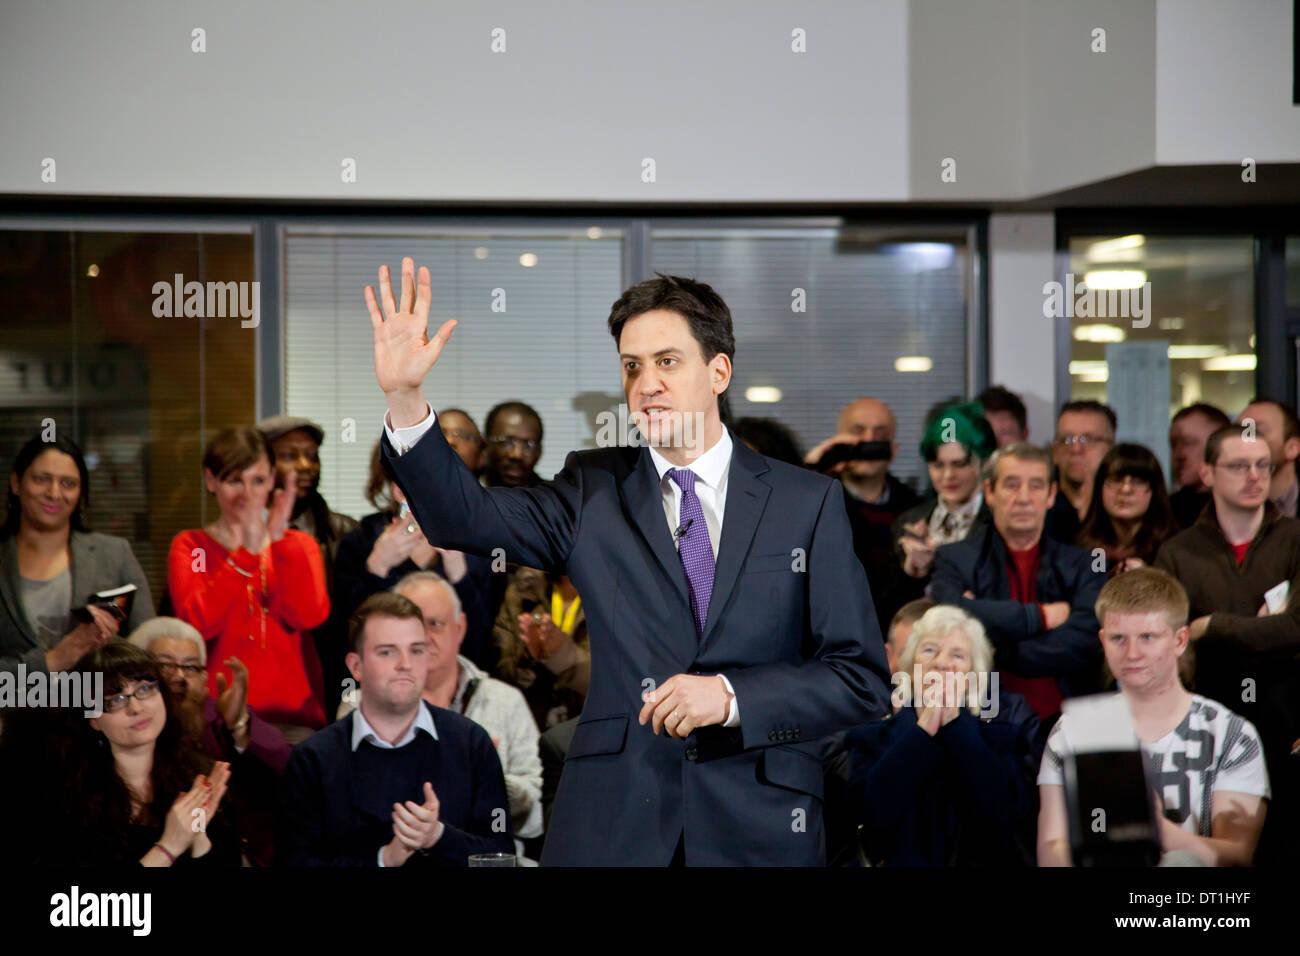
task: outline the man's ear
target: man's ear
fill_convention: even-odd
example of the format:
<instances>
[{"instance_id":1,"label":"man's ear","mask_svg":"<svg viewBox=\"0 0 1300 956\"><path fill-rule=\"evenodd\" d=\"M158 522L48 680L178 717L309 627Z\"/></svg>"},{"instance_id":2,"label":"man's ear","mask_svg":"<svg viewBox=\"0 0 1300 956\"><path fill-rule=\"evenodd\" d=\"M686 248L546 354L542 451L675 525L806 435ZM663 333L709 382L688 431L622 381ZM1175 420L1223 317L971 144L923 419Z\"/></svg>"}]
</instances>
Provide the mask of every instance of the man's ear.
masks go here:
<instances>
[{"instance_id":1,"label":"man's ear","mask_svg":"<svg viewBox=\"0 0 1300 956\"><path fill-rule=\"evenodd\" d=\"M993 492L993 482L988 478L982 480L981 484L982 484L983 495L986 503L990 500Z\"/></svg>"},{"instance_id":2,"label":"man's ear","mask_svg":"<svg viewBox=\"0 0 1300 956\"><path fill-rule=\"evenodd\" d=\"M361 666L361 656L355 652L349 652L345 658L345 663L353 678L360 684L362 671Z\"/></svg>"},{"instance_id":3,"label":"man's ear","mask_svg":"<svg viewBox=\"0 0 1300 956\"><path fill-rule=\"evenodd\" d=\"M1190 630L1189 625L1185 624L1175 631L1174 637L1176 648L1176 656L1181 657L1185 653L1189 645L1190 637Z\"/></svg>"},{"instance_id":4,"label":"man's ear","mask_svg":"<svg viewBox=\"0 0 1300 956\"><path fill-rule=\"evenodd\" d=\"M1203 461L1199 466L1199 474L1201 482L1206 488L1213 488L1213 465Z\"/></svg>"},{"instance_id":5,"label":"man's ear","mask_svg":"<svg viewBox=\"0 0 1300 956\"><path fill-rule=\"evenodd\" d=\"M1283 447L1284 453L1284 457L1287 462L1294 462L1300 455L1300 438L1292 438L1285 441Z\"/></svg>"},{"instance_id":6,"label":"man's ear","mask_svg":"<svg viewBox=\"0 0 1300 956\"><path fill-rule=\"evenodd\" d=\"M1054 481L1049 484L1049 490L1047 498L1047 506L1049 510L1053 507L1058 491L1058 484Z\"/></svg>"},{"instance_id":7,"label":"man's ear","mask_svg":"<svg viewBox=\"0 0 1300 956\"><path fill-rule=\"evenodd\" d=\"M714 395L720 394L726 390L732 378L732 366L731 361L725 353L719 352L710 360L709 365L712 371L712 382Z\"/></svg>"}]
</instances>

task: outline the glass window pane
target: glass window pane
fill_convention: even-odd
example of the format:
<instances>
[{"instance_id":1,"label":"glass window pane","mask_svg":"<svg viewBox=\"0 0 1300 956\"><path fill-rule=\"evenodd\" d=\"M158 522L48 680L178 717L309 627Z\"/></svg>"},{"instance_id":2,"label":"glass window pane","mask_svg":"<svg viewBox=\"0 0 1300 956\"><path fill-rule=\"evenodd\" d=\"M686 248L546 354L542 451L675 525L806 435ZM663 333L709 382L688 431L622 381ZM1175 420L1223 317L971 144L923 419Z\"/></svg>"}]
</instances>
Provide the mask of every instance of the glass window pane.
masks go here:
<instances>
[{"instance_id":1,"label":"glass window pane","mask_svg":"<svg viewBox=\"0 0 1300 956\"><path fill-rule=\"evenodd\" d=\"M46 418L84 448L90 475L88 523L93 530L128 538L158 601L166 585L166 557L172 537L181 529L203 524L207 497L202 485L200 459L205 435L221 428L252 422L254 416L256 329L242 327L240 316L184 316L184 303L163 302L154 287L161 282L174 291L176 277L205 284L202 309L207 312L207 282L235 282L249 295L254 277L253 233L227 234L14 230L0 232L0 342L0 435L6 471L20 444L38 431Z\"/></svg>"},{"instance_id":2,"label":"glass window pane","mask_svg":"<svg viewBox=\"0 0 1300 956\"><path fill-rule=\"evenodd\" d=\"M1234 417L1255 394L1255 324L1254 245L1251 237L1172 237L1133 235L1077 236L1069 241L1070 274L1075 285L1072 296L1063 288L1059 297L1072 314L1069 373L1071 398L1110 401L1116 389L1106 357L1124 353L1124 346L1136 343L1163 343L1169 366L1168 414L1153 436L1134 436L1123 410L1118 408L1120 437L1144 440L1168 467L1167 422L1175 410L1196 402L1208 402Z\"/></svg>"}]
</instances>

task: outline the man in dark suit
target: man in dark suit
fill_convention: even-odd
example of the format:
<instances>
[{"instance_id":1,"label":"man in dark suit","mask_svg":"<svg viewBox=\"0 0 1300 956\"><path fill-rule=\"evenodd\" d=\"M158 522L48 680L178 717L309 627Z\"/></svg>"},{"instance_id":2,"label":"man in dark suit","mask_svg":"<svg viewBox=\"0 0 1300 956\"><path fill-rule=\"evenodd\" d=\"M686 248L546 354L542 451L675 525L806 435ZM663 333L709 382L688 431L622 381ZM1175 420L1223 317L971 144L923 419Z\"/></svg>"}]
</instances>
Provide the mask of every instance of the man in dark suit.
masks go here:
<instances>
[{"instance_id":1,"label":"man in dark suit","mask_svg":"<svg viewBox=\"0 0 1300 956\"><path fill-rule=\"evenodd\" d=\"M825 857L821 804L822 772L819 738L886 713L884 646L861 565L854 556L842 490L838 482L753 453L722 425L718 405L731 380L734 340L728 307L707 284L664 276L631 287L613 306L608 325L618 347L629 414L649 448L621 446L571 453L556 479L531 488L482 488L443 438L421 388L456 322L427 337L430 276L403 259L400 309L394 299L386 266L379 270L382 304L365 289L374 332L376 372L389 404L384 451L422 526L437 530L440 546L487 554L501 548L507 560L568 574L582 597L590 634L593 672L586 704L569 749L542 862L557 865L822 864Z\"/></svg>"}]
</instances>

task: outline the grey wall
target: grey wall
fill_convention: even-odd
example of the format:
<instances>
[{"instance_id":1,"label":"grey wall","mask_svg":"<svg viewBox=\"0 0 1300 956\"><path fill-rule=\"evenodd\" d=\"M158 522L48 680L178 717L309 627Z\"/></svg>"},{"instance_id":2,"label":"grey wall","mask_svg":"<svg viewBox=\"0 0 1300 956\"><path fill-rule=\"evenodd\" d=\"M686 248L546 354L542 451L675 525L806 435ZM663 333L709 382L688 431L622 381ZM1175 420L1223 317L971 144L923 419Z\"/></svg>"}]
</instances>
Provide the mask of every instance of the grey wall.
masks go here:
<instances>
[{"instance_id":1,"label":"grey wall","mask_svg":"<svg viewBox=\"0 0 1300 956\"><path fill-rule=\"evenodd\" d=\"M1291 104L1293 49L1293 0L1158 0L1157 37L1157 160L1162 164L1227 163L1237 167L1245 156L1262 162L1296 162L1300 155L1300 106Z\"/></svg>"},{"instance_id":2,"label":"grey wall","mask_svg":"<svg viewBox=\"0 0 1300 956\"><path fill-rule=\"evenodd\" d=\"M8 4L0 14L0 123L11 142L0 154L0 192L160 196L484 200L901 200L906 199L905 0L773 2L667 0L643 5L514 0L492 4L389 0L350 4L297 0L179 4L172 0L46 0ZM56 159L58 183L44 185L39 176L43 157ZM357 183L341 183L341 160L357 159ZM191 53L192 28L206 29L207 53ZM505 28L506 53L491 53L491 30ZM790 51L794 28L806 30L807 53ZM657 182L642 183L642 161L656 160Z\"/></svg>"}]
</instances>

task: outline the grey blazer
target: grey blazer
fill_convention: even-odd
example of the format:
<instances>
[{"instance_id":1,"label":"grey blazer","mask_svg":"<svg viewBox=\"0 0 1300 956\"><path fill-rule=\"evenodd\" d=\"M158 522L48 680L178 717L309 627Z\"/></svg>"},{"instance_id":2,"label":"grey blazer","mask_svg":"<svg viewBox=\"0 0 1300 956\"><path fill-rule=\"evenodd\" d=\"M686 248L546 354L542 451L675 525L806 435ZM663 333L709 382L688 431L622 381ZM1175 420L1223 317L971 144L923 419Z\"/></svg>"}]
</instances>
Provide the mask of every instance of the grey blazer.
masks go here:
<instances>
[{"instance_id":1,"label":"grey blazer","mask_svg":"<svg viewBox=\"0 0 1300 956\"><path fill-rule=\"evenodd\" d=\"M71 531L72 606L79 606L93 593L132 582L139 590L135 596L130 620L122 624L120 634L124 637L142 623L156 616L148 582L126 539L105 534ZM49 648L42 646L26 615L22 602L16 540L11 537L0 543L0 671L16 672L20 662L25 664L28 672L46 670L45 655Z\"/></svg>"}]
</instances>

